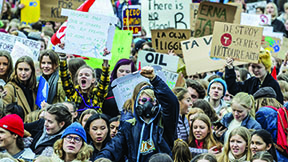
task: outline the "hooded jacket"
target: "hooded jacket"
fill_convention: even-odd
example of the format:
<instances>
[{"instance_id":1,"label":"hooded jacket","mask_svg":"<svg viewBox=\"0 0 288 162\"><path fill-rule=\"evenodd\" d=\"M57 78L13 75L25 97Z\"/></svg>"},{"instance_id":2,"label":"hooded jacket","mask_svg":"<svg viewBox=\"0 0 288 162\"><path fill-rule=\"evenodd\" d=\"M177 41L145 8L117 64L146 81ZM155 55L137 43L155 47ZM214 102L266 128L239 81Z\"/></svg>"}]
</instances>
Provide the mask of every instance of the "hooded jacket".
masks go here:
<instances>
[{"instance_id":1,"label":"hooded jacket","mask_svg":"<svg viewBox=\"0 0 288 162\"><path fill-rule=\"evenodd\" d=\"M111 142L106 145L102 150L97 158L103 157L108 158L113 161L119 161L122 156L126 155L129 162L140 161L148 161L151 155L158 153L166 153L172 156L171 150L172 150L176 133L177 124L179 115L179 104L178 100L174 94L160 77L156 76L151 82L156 97L159 104L159 109L156 116L150 119L149 123L145 123L143 119L134 112L134 118L123 122L120 124L121 126L117 135L113 138ZM135 102L134 108L138 106L138 102ZM140 91L137 97L138 98L141 91Z\"/></svg>"}]
</instances>

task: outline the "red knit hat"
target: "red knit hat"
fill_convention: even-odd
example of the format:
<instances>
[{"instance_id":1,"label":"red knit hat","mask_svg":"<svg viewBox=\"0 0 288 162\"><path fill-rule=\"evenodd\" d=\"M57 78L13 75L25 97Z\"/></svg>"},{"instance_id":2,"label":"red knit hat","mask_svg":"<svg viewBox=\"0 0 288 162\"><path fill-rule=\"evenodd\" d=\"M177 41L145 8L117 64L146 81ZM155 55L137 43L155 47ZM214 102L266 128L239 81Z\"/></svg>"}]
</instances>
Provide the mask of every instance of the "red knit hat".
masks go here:
<instances>
[{"instance_id":1,"label":"red knit hat","mask_svg":"<svg viewBox=\"0 0 288 162\"><path fill-rule=\"evenodd\" d=\"M16 134L20 136L21 137L25 136L24 135L24 125L23 121L18 115L14 114L9 114L11 115L7 115L0 119L0 127Z\"/></svg>"}]
</instances>

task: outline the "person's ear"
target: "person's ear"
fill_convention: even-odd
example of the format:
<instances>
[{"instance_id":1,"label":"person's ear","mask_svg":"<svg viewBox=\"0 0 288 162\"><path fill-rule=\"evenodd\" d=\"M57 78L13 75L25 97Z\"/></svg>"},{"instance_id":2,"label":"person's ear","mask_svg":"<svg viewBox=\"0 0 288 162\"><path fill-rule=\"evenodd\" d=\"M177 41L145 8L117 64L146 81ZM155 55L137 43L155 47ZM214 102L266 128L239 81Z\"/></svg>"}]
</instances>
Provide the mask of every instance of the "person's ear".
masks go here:
<instances>
[{"instance_id":1,"label":"person's ear","mask_svg":"<svg viewBox=\"0 0 288 162\"><path fill-rule=\"evenodd\" d=\"M96 82L96 78L92 78L92 81L90 81L94 84Z\"/></svg>"},{"instance_id":2,"label":"person's ear","mask_svg":"<svg viewBox=\"0 0 288 162\"><path fill-rule=\"evenodd\" d=\"M59 126L62 128L65 124L65 122L63 121L59 123Z\"/></svg>"},{"instance_id":3,"label":"person's ear","mask_svg":"<svg viewBox=\"0 0 288 162\"><path fill-rule=\"evenodd\" d=\"M14 139L17 139L18 135L13 133L12 135Z\"/></svg>"},{"instance_id":4,"label":"person's ear","mask_svg":"<svg viewBox=\"0 0 288 162\"><path fill-rule=\"evenodd\" d=\"M271 142L270 144L267 145L266 150L268 151L272 146Z\"/></svg>"}]
</instances>

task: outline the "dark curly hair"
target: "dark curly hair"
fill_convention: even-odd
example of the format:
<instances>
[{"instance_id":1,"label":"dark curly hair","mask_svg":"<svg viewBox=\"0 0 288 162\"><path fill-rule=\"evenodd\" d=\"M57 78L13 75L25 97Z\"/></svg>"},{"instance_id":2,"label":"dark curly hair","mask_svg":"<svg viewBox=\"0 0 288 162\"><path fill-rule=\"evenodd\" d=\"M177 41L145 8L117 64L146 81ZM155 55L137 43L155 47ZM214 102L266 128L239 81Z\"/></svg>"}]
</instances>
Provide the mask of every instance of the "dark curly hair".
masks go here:
<instances>
[{"instance_id":1,"label":"dark curly hair","mask_svg":"<svg viewBox=\"0 0 288 162\"><path fill-rule=\"evenodd\" d=\"M205 90L205 88L198 82L194 80L188 79L186 81L187 88L190 87L194 89L195 89L199 96L199 99L204 99L205 95L206 95Z\"/></svg>"}]
</instances>

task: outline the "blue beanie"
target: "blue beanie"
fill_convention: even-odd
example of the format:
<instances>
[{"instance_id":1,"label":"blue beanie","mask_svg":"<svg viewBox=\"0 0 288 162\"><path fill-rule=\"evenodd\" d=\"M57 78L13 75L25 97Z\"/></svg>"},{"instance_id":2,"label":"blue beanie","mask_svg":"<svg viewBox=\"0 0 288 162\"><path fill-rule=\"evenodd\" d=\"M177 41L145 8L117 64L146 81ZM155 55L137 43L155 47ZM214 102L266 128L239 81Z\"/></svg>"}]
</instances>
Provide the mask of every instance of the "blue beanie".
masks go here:
<instances>
[{"instance_id":1,"label":"blue beanie","mask_svg":"<svg viewBox=\"0 0 288 162\"><path fill-rule=\"evenodd\" d=\"M80 136L83 140L87 143L86 133L84 129L81 124L77 123L79 122L75 122L73 123L65 129L64 133L62 134L61 139L63 139L66 135L73 134Z\"/></svg>"},{"instance_id":2,"label":"blue beanie","mask_svg":"<svg viewBox=\"0 0 288 162\"><path fill-rule=\"evenodd\" d=\"M218 82L222 84L223 86L223 96L220 98L223 98L225 96L227 88L226 82L222 79L220 78L216 78L211 81L210 82L208 86L207 93L208 97L209 95L210 88L213 83Z\"/></svg>"}]
</instances>

